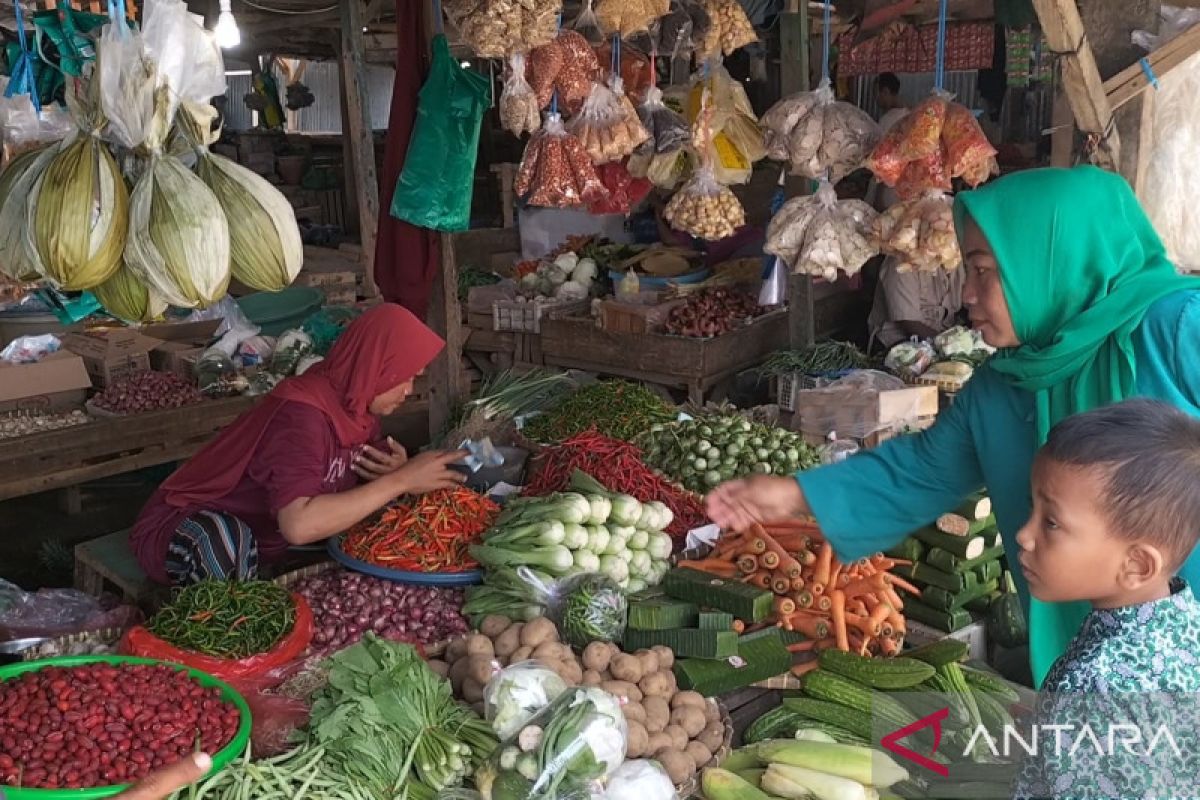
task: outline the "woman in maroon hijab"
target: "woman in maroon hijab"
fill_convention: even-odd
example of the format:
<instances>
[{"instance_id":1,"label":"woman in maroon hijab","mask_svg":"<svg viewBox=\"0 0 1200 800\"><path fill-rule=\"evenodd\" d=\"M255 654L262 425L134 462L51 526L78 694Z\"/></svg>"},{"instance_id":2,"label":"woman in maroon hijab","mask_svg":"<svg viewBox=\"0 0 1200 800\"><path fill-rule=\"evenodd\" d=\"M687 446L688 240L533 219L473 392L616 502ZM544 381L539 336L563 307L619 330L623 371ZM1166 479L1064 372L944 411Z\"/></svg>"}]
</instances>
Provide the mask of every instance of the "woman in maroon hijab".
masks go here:
<instances>
[{"instance_id":1,"label":"woman in maroon hijab","mask_svg":"<svg viewBox=\"0 0 1200 800\"><path fill-rule=\"evenodd\" d=\"M288 378L162 484L142 511L131 534L131 544L143 569L157 582L181 585L209 578L256 577L259 560L277 560L289 546L317 542L349 528L402 494L418 494L457 485L464 477L448 465L464 457L462 452L427 452L410 459L395 441L379 442L379 417L393 413L411 392L414 380L442 350L444 341L401 306L385 304L366 311L347 328L324 359L300 376Z\"/></svg>"}]
</instances>

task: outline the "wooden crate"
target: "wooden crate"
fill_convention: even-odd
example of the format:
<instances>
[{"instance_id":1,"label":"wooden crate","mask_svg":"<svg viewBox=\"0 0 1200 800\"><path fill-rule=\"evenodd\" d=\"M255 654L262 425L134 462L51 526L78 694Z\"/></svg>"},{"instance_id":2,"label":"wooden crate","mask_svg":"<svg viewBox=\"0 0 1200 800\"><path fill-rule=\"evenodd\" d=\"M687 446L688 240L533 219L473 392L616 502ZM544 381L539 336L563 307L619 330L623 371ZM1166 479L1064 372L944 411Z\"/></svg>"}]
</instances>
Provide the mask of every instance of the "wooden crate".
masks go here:
<instances>
[{"instance_id":1,"label":"wooden crate","mask_svg":"<svg viewBox=\"0 0 1200 800\"><path fill-rule=\"evenodd\" d=\"M652 332L660 327L665 320L671 309L687 301L683 299L667 302L668 303L648 304L624 303L613 300L604 300L599 304L600 314L600 327L604 330L612 332L638 334Z\"/></svg>"},{"instance_id":2,"label":"wooden crate","mask_svg":"<svg viewBox=\"0 0 1200 800\"><path fill-rule=\"evenodd\" d=\"M939 396L935 386L917 386L907 388L857 394L811 390L800 391L795 394L795 417L793 424L811 444L824 444L829 433L836 433L839 439L852 439L871 447L905 432L906 428L924 429L932 425L939 411Z\"/></svg>"},{"instance_id":3,"label":"wooden crate","mask_svg":"<svg viewBox=\"0 0 1200 800\"><path fill-rule=\"evenodd\" d=\"M546 365L580 369L687 389L692 402L703 402L705 392L742 370L756 363L788 339L788 317L784 310L760 317L750 324L722 336L704 339L656 334L629 334L601 330L589 319L572 318L542 321L542 351Z\"/></svg>"},{"instance_id":4,"label":"wooden crate","mask_svg":"<svg viewBox=\"0 0 1200 800\"><path fill-rule=\"evenodd\" d=\"M507 331L518 333L540 333L544 320L576 315L585 312L590 304L590 300L570 301L557 301L543 302L540 297L526 302L514 301L496 301L493 305L493 329L500 332Z\"/></svg>"}]
</instances>

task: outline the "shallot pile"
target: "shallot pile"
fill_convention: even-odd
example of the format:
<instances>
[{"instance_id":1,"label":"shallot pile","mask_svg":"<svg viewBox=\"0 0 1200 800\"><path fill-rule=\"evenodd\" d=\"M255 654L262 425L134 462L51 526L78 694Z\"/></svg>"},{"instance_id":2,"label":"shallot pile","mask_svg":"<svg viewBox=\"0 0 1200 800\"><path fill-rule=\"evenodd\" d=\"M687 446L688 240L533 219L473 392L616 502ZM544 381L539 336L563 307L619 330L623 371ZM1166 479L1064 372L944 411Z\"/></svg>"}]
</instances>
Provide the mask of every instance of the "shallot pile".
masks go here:
<instances>
[{"instance_id":1,"label":"shallot pile","mask_svg":"<svg viewBox=\"0 0 1200 800\"><path fill-rule=\"evenodd\" d=\"M387 639L428 646L466 633L469 626L460 613L464 594L459 590L401 584L341 569L330 569L299 583L294 589L308 601L314 616L314 634L308 655L325 655L345 648L359 641L367 630Z\"/></svg>"},{"instance_id":2,"label":"shallot pile","mask_svg":"<svg viewBox=\"0 0 1200 800\"><path fill-rule=\"evenodd\" d=\"M181 377L173 373L150 371L142 371L113 382L91 400L95 406L109 412L121 414L176 408L201 402L203 397L199 390Z\"/></svg>"},{"instance_id":3,"label":"shallot pile","mask_svg":"<svg viewBox=\"0 0 1200 800\"><path fill-rule=\"evenodd\" d=\"M753 298L739 292L724 288L707 289L690 297L685 303L671 311L664 326L667 333L684 336L703 338L724 334L736 328L749 318L761 312L761 308Z\"/></svg>"}]
</instances>

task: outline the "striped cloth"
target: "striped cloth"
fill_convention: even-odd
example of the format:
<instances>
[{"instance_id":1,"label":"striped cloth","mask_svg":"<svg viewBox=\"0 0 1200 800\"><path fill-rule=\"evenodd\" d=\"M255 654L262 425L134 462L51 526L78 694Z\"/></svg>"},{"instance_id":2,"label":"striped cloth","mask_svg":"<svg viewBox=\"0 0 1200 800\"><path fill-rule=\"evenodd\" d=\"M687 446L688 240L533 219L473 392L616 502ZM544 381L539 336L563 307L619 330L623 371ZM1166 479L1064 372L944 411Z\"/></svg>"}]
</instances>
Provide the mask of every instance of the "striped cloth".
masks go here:
<instances>
[{"instance_id":1,"label":"striped cloth","mask_svg":"<svg viewBox=\"0 0 1200 800\"><path fill-rule=\"evenodd\" d=\"M168 546L166 572L173 585L180 586L211 579L226 579L251 580L258 576L258 551L252 531L244 522L230 514L212 511L198 511L184 519L176 529Z\"/></svg>"}]
</instances>

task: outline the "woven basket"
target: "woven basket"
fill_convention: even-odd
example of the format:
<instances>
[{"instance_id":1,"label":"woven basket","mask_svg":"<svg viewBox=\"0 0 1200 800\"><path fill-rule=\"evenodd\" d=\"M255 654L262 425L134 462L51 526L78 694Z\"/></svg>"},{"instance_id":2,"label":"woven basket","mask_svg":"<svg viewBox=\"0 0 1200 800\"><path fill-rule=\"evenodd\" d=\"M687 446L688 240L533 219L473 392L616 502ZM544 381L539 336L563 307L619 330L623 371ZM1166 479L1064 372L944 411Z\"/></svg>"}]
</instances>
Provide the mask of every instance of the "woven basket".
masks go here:
<instances>
[{"instance_id":1,"label":"woven basket","mask_svg":"<svg viewBox=\"0 0 1200 800\"><path fill-rule=\"evenodd\" d=\"M116 645L124 634L124 629L118 628L103 628L95 630L77 633L56 637L21 652L21 660L26 661L31 661L60 656L69 654L69 649L73 646L83 644L98 646L113 647L114 654Z\"/></svg>"},{"instance_id":2,"label":"woven basket","mask_svg":"<svg viewBox=\"0 0 1200 800\"><path fill-rule=\"evenodd\" d=\"M708 702L716 704L720 711L724 731L722 745L706 764L698 765L697 771L693 777L676 786L677 795L682 800L700 796L702 776L705 769L719 766L732 751L733 725L729 712L721 702L713 698L709 698Z\"/></svg>"}]
</instances>

